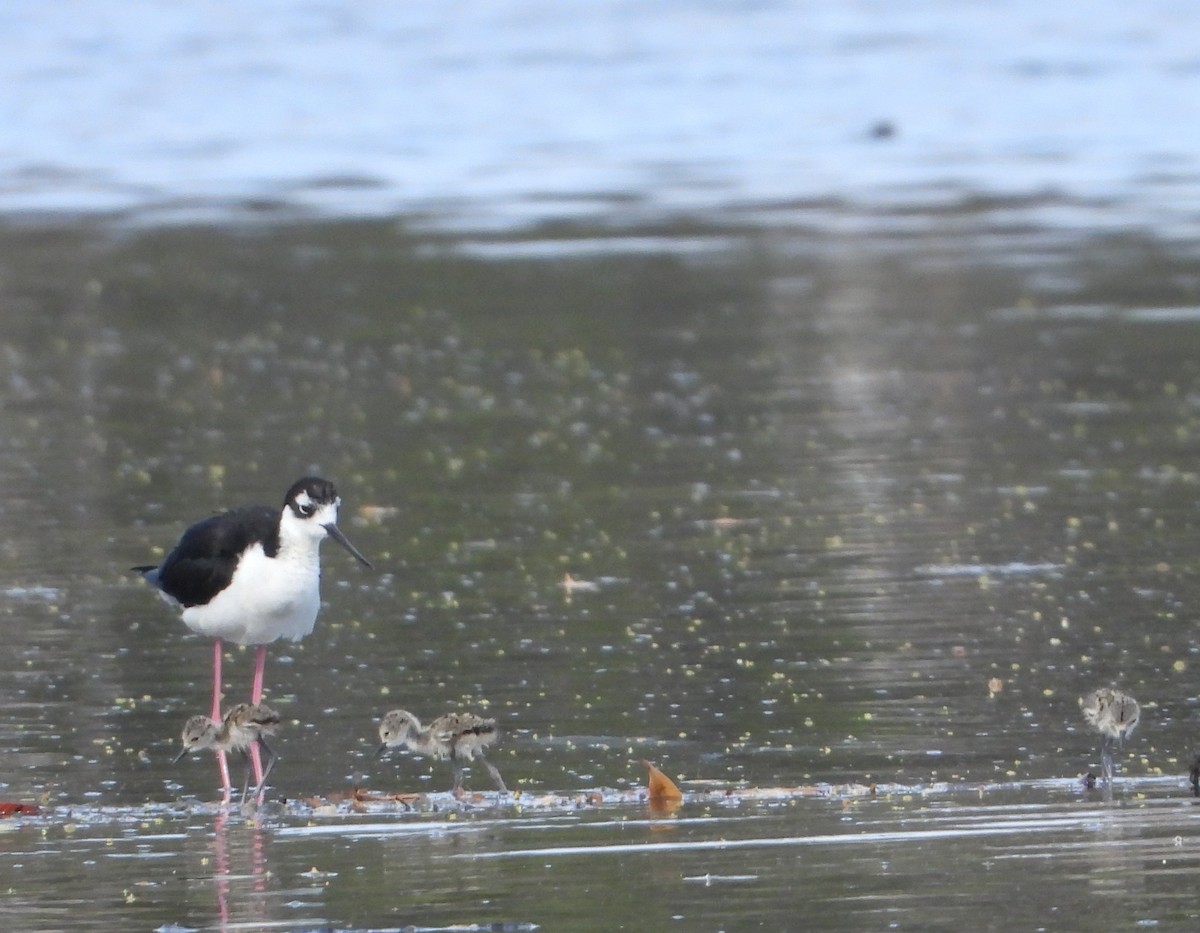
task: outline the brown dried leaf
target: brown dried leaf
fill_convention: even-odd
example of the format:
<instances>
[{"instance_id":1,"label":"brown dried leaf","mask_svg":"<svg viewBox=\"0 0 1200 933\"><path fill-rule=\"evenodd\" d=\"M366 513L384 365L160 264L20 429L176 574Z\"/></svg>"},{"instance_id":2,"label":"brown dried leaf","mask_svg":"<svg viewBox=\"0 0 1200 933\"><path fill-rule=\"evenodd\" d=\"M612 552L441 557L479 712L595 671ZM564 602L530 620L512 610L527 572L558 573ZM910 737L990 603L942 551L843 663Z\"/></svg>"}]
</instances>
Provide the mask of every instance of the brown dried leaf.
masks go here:
<instances>
[{"instance_id":1,"label":"brown dried leaf","mask_svg":"<svg viewBox=\"0 0 1200 933\"><path fill-rule=\"evenodd\" d=\"M652 802L681 801L683 796L674 782L650 762L643 760L643 765L648 769L648 796Z\"/></svg>"}]
</instances>

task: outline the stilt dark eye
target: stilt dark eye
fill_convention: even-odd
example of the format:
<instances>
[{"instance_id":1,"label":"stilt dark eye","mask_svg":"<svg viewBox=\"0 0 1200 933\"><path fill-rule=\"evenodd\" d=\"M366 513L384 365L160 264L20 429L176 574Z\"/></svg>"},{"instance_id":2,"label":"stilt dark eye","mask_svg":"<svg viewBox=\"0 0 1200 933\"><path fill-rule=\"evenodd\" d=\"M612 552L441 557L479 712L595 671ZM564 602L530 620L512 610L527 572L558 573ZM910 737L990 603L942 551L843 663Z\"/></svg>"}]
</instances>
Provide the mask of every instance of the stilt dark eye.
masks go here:
<instances>
[{"instance_id":1,"label":"stilt dark eye","mask_svg":"<svg viewBox=\"0 0 1200 933\"><path fill-rule=\"evenodd\" d=\"M312 503L306 503L297 505L299 513L304 517L311 517L316 511L316 505Z\"/></svg>"}]
</instances>

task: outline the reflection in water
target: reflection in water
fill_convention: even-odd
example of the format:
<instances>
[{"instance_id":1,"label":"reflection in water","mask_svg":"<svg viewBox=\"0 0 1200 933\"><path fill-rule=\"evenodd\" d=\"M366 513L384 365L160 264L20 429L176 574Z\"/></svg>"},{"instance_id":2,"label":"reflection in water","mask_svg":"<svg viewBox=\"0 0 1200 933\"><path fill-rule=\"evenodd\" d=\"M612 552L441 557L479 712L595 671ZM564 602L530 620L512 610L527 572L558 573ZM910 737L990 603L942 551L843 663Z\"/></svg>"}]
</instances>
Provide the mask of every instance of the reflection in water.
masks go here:
<instances>
[{"instance_id":1,"label":"reflection in water","mask_svg":"<svg viewBox=\"0 0 1200 933\"><path fill-rule=\"evenodd\" d=\"M223 806L216 814L213 821L211 844L212 883L216 899L216 913L221 931L267 923L271 918L267 898L267 877L264 830L255 819L235 820L231 831L230 824L231 813ZM234 834L231 846L230 832Z\"/></svg>"},{"instance_id":2,"label":"reflection in water","mask_svg":"<svg viewBox=\"0 0 1200 933\"><path fill-rule=\"evenodd\" d=\"M212 862L214 869L213 879L217 902L217 914L222 931L228 929L229 917L228 891L230 871L228 847L226 836L227 813L223 810L215 817L212 847Z\"/></svg>"},{"instance_id":3,"label":"reflection in water","mask_svg":"<svg viewBox=\"0 0 1200 933\"><path fill-rule=\"evenodd\" d=\"M1129 821L1113 819L1110 814L1101 814L1096 841L1088 846L1085 866L1088 894L1102 902L1106 902L1111 898L1127 898L1144 894L1147 879L1144 864L1146 854L1134 842L1140 829ZM1106 793L1106 800L1111 800L1111 791Z\"/></svg>"}]
</instances>

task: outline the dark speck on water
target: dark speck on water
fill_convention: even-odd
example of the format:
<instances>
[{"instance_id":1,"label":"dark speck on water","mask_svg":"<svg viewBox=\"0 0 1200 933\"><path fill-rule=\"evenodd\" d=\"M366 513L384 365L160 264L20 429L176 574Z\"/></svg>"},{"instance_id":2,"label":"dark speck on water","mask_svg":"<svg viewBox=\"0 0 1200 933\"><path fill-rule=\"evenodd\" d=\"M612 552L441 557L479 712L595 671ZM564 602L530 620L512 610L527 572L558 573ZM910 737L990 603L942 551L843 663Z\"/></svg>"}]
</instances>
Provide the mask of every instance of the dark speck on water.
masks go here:
<instances>
[{"instance_id":1,"label":"dark speck on water","mask_svg":"<svg viewBox=\"0 0 1200 933\"><path fill-rule=\"evenodd\" d=\"M1200 521L1200 328L1196 272L1193 12L1151 3L1136 15L1108 0L1084 19L1026 2L1005 11L668 3L651 11L602 0L565 17L557 4L504 4L452 14L410 5L296 7L265 19L227 5L203 24L180 6L64 18L54 5L1 13L0 97L16 95L0 164L0 473L9 532L0 543L5 649L0 658L0 860L6 926L19 930L776 929L977 929L1194 929L1200 911L1180 883L1194 870ZM211 761L172 763L183 721L210 706L210 642L189 632L126 567L157 560L190 520L267 497L312 474L337 478L342 522L376 571L326 552L320 616L312 636L271 645L266 698L280 721L264 803L222 807ZM477 711L504 734L487 752L509 791L498 795L480 762L466 762L458 799L443 761L377 761L379 718L393 709ZM1096 738L1080 714L1079 696L1118 683L1140 702L1137 740L1112 750L1120 774L1107 800L1095 792ZM223 658L226 708L244 696L254 651L230 645ZM643 759L680 789L679 808L653 806Z\"/></svg>"}]
</instances>

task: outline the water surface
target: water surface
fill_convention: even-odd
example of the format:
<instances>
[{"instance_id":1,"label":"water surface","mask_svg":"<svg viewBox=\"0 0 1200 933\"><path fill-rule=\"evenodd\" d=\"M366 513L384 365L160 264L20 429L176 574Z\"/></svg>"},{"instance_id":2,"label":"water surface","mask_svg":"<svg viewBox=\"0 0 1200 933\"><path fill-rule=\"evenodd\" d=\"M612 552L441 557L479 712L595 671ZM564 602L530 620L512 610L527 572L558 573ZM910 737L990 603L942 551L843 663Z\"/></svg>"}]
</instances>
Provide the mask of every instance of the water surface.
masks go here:
<instances>
[{"instance_id":1,"label":"water surface","mask_svg":"<svg viewBox=\"0 0 1200 933\"><path fill-rule=\"evenodd\" d=\"M402 221L139 231L11 225L3 234L3 435L0 462L10 534L4 542L3 798L42 803L44 816L4 822L5 906L23 929L388 929L500 924L500 929L787 929L801 912L819 929L960 929L964 926L1090 929L1100 908L1119 926L1191 927L1198 909L1180 881L1195 863L1194 808L1185 776L1193 750L1197 404L1195 246L1184 241L1015 229L991 215L949 213L856 234L718 224L498 236L418 235ZM277 500L294 477L312 470L336 479L345 501L343 526L378 569L369 574L335 548L325 553L325 609L313 637L270 650L268 694L286 717L270 806L256 815L214 811L216 769L202 757L171 766L179 727L208 704L209 645L186 630L128 568L160 553L189 521L234 503ZM517 798L448 800L448 769L406 755L374 759L376 718L396 705L430 716L461 704L488 711L505 729L495 760ZM1124 752L1113 801L1078 783L1099 757L1077 709L1081 693L1115 681L1142 699L1144 722ZM659 762L688 795L675 815L653 813L639 796L644 758ZM434 794L422 807L345 804L352 788ZM225 663L229 696L249 690L250 655L232 647Z\"/></svg>"}]
</instances>

